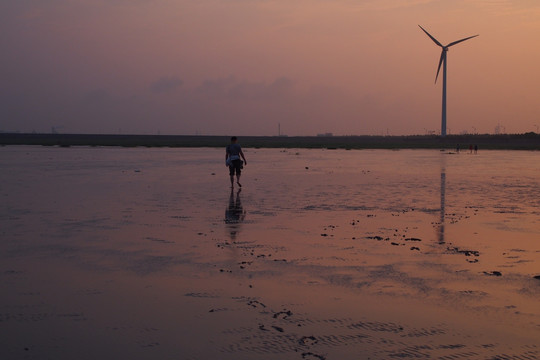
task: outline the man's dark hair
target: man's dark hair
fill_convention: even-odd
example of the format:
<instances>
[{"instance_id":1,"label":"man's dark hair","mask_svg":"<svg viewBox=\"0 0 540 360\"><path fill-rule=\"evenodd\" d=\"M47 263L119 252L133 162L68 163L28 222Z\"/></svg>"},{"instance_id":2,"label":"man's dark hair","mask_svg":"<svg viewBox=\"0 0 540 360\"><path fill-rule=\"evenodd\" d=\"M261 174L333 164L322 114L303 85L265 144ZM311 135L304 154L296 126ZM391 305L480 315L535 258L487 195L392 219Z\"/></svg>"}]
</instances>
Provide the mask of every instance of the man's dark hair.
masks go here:
<instances>
[{"instance_id":1,"label":"man's dark hair","mask_svg":"<svg viewBox=\"0 0 540 360\"><path fill-rule=\"evenodd\" d=\"M231 139L231 141L236 141L237 139L237 137L236 136L232 136Z\"/></svg>"}]
</instances>

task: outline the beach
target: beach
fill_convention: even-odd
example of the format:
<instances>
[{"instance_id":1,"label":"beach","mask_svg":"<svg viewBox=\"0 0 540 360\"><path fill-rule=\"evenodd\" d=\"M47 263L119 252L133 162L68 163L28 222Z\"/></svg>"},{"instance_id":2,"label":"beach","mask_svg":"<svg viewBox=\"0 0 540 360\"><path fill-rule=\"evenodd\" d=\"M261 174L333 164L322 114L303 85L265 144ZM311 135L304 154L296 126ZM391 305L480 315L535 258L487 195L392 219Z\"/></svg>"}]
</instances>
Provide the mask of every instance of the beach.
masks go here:
<instances>
[{"instance_id":1,"label":"beach","mask_svg":"<svg viewBox=\"0 0 540 360\"><path fill-rule=\"evenodd\" d=\"M377 150L244 148L248 163L242 172L242 188L231 189L224 161L224 148L156 148L5 146L0 148L2 205L0 209L1 257L0 333L2 337L1 359L364 359L421 358L456 359L540 359L540 153L532 151L469 150Z\"/></svg>"}]
</instances>

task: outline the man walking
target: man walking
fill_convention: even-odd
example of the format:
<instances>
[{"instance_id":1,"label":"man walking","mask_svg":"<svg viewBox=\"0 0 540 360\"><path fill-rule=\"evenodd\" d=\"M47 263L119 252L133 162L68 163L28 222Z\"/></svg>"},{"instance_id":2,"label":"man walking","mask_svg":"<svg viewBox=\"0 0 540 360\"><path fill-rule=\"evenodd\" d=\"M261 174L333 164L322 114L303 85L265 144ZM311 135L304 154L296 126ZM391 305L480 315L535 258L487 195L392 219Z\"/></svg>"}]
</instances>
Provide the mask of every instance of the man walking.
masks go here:
<instances>
[{"instance_id":1,"label":"man walking","mask_svg":"<svg viewBox=\"0 0 540 360\"><path fill-rule=\"evenodd\" d=\"M244 164L247 165L247 162L243 153L241 147L237 142L237 137L235 135L231 139L231 144L227 145L226 150L226 164L229 168L229 172L231 185L231 188L234 188L234 176L236 173L236 180L239 187L242 186L240 182L241 170ZM240 158L240 156L243 160L243 163Z\"/></svg>"}]
</instances>

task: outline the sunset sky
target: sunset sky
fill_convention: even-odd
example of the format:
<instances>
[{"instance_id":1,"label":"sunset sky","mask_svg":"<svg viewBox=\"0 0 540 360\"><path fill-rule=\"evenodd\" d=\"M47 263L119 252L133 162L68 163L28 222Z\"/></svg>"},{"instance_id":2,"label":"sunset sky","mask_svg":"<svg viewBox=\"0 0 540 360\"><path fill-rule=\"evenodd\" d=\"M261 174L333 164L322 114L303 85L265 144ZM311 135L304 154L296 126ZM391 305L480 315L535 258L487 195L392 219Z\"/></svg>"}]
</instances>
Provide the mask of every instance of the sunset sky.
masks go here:
<instances>
[{"instance_id":1,"label":"sunset sky","mask_svg":"<svg viewBox=\"0 0 540 360\"><path fill-rule=\"evenodd\" d=\"M283 134L291 135L313 135L330 132L336 135L401 135L440 132L442 80L434 83L441 50L418 28L419 23L443 44L476 34L480 36L449 48L448 57L448 133L494 133L497 126L506 133L540 132L540 2L536 0L8 0L0 2L0 131L83 133L241 135L277 135L279 123Z\"/></svg>"}]
</instances>

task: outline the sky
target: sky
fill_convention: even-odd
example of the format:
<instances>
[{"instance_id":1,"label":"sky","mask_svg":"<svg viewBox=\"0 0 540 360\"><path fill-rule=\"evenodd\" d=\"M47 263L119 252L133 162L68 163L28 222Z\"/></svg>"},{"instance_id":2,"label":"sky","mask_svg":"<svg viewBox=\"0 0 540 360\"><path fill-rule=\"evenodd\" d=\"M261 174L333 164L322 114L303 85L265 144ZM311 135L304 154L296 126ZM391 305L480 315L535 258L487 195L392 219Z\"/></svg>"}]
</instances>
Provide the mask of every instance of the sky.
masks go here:
<instances>
[{"instance_id":1,"label":"sky","mask_svg":"<svg viewBox=\"0 0 540 360\"><path fill-rule=\"evenodd\" d=\"M116 134L231 135L315 135L328 132L337 135L406 135L440 133L442 81L434 82L441 50L417 25L422 26L443 44L474 35L480 36L451 47L448 53L447 134L540 132L540 46L540 2L536 0L5 0L0 2L0 131Z\"/></svg>"}]
</instances>

